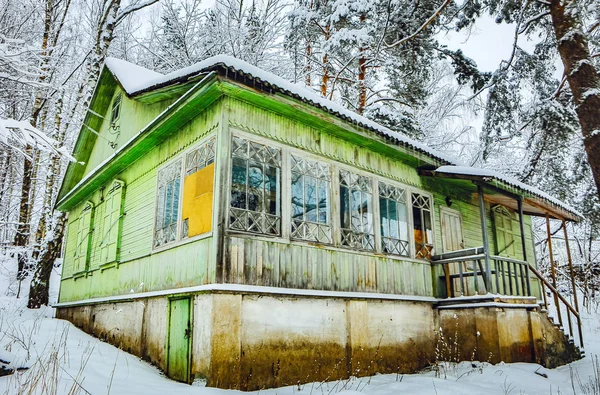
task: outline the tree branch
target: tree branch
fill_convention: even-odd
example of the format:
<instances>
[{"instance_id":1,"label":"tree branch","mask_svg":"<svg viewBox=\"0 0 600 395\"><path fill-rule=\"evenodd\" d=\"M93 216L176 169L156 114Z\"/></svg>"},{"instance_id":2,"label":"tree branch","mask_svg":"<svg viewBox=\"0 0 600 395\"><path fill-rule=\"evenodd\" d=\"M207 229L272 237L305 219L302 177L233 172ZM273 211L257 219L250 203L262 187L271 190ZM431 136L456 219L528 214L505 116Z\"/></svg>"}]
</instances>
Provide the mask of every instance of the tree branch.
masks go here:
<instances>
[{"instance_id":1,"label":"tree branch","mask_svg":"<svg viewBox=\"0 0 600 395\"><path fill-rule=\"evenodd\" d=\"M437 9L433 15L431 15L429 19L414 32L409 36L401 39L391 44L386 44L386 48L390 49L398 46L404 43L413 39L423 31L440 15L444 8L448 6L451 2L451 0L445 0L443 4Z\"/></svg>"},{"instance_id":2,"label":"tree branch","mask_svg":"<svg viewBox=\"0 0 600 395\"><path fill-rule=\"evenodd\" d=\"M127 16L137 11L154 4L158 2L160 0L147 0L147 1L137 4L132 5L126 8L120 12L116 19L115 25L119 25Z\"/></svg>"}]
</instances>

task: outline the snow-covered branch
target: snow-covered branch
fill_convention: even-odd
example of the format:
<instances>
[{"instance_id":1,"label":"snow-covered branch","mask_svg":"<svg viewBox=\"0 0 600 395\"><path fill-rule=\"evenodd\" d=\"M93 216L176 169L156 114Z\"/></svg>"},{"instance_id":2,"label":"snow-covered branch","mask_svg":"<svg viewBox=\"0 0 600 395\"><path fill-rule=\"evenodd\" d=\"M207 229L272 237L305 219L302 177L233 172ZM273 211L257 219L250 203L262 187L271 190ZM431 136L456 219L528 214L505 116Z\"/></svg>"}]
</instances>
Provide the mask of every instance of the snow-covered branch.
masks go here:
<instances>
[{"instance_id":1,"label":"snow-covered branch","mask_svg":"<svg viewBox=\"0 0 600 395\"><path fill-rule=\"evenodd\" d=\"M386 48L393 48L413 39L417 36L429 26L434 20L438 18L441 13L451 2L451 0L445 0L441 6L414 32L410 35L395 42L390 44L386 44Z\"/></svg>"},{"instance_id":2,"label":"snow-covered branch","mask_svg":"<svg viewBox=\"0 0 600 395\"><path fill-rule=\"evenodd\" d=\"M158 2L160 0L145 0L147 1L143 1L140 3L134 3L120 11L116 19L116 23L117 25L125 18L129 15L137 11L154 4Z\"/></svg>"},{"instance_id":3,"label":"snow-covered branch","mask_svg":"<svg viewBox=\"0 0 600 395\"><path fill-rule=\"evenodd\" d=\"M38 129L32 126L29 122L0 118L0 143L11 148L15 148L19 152L23 153L20 148L30 146L35 147L41 151L50 152L63 156L74 162L75 160L72 156L61 147L57 147L57 142Z\"/></svg>"}]
</instances>

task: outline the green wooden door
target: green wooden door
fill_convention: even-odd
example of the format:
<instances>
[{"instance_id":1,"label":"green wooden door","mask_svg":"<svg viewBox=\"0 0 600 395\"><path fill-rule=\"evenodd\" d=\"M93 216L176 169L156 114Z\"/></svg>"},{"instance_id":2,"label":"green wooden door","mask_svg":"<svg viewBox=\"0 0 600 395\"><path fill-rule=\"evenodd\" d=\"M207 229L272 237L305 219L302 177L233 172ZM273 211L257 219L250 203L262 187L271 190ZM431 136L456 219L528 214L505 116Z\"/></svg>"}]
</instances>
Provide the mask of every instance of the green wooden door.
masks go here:
<instances>
[{"instance_id":1,"label":"green wooden door","mask_svg":"<svg viewBox=\"0 0 600 395\"><path fill-rule=\"evenodd\" d=\"M190 382L190 360L191 338L191 319L190 298L184 299L176 299L170 301L169 329L168 336L168 356L167 375L173 379L184 382Z\"/></svg>"}]
</instances>

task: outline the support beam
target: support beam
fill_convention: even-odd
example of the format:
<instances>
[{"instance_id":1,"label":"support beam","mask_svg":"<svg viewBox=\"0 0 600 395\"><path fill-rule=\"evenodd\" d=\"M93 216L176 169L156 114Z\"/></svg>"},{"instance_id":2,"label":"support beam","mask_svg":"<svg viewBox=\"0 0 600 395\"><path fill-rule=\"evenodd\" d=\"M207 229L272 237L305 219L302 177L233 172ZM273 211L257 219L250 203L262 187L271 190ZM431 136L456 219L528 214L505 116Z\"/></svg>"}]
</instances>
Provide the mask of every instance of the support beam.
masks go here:
<instances>
[{"instance_id":1,"label":"support beam","mask_svg":"<svg viewBox=\"0 0 600 395\"><path fill-rule=\"evenodd\" d=\"M485 283L487 292L492 293L491 269L490 254L490 249L488 233L487 226L486 211L485 206L483 185L479 184L477 186L478 192L479 206L483 240L484 252L485 268L486 274Z\"/></svg>"},{"instance_id":2,"label":"support beam","mask_svg":"<svg viewBox=\"0 0 600 395\"><path fill-rule=\"evenodd\" d=\"M571 282L574 302L574 306L577 313L580 314L577 295L575 277L572 258L570 248L568 235L566 223L565 219L562 219L562 224L564 232L565 241L565 245L567 253L567 257L569 266ZM580 343L581 347L583 347L583 341L582 334L581 321L578 316L578 328Z\"/></svg>"},{"instance_id":3,"label":"support beam","mask_svg":"<svg viewBox=\"0 0 600 395\"><path fill-rule=\"evenodd\" d=\"M526 243L524 225L523 201L523 196L519 196L517 200L520 230L521 241L522 245L522 251L523 261L527 262L527 258ZM531 296L531 288L529 274L528 265L525 271L527 292L527 296Z\"/></svg>"},{"instance_id":4,"label":"support beam","mask_svg":"<svg viewBox=\"0 0 600 395\"><path fill-rule=\"evenodd\" d=\"M551 267L551 272L552 284L555 289L557 288L556 273L555 263L553 255L553 251L551 238L550 219L548 214L546 214L547 239L549 251L549 256ZM554 293L554 297L555 305L557 311L557 315L560 325L563 326L562 317L560 309L558 297L557 293Z\"/></svg>"}]
</instances>

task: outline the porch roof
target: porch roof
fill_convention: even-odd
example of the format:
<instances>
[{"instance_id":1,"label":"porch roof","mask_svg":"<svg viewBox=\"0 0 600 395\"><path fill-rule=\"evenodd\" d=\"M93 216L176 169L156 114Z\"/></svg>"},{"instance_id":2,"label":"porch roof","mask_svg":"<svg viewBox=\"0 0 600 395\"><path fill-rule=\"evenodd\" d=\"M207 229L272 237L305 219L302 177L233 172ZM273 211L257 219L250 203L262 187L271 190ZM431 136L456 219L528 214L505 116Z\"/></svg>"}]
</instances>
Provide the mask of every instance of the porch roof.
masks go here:
<instances>
[{"instance_id":1,"label":"porch roof","mask_svg":"<svg viewBox=\"0 0 600 395\"><path fill-rule=\"evenodd\" d=\"M548 216L552 218L578 221L582 219L583 215L575 209L558 199L542 191L496 171L464 166L454 166L449 165L439 167L434 170L420 170L421 176L436 177L468 181L463 183L478 183L486 187L485 199L490 202L504 206L516 211L518 210L518 199L523 198L523 212L528 215L539 216Z\"/></svg>"}]
</instances>

